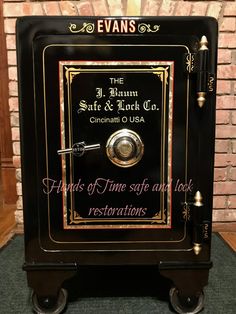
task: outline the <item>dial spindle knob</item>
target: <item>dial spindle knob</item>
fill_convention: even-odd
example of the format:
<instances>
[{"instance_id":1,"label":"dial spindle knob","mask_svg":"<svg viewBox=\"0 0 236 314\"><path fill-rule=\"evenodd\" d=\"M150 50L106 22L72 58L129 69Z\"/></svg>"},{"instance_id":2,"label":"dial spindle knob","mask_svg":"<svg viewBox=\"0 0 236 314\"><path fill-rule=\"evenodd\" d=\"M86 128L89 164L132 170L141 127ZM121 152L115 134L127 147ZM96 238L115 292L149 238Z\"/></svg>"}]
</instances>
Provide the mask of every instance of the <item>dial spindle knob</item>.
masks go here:
<instances>
[{"instance_id":1,"label":"dial spindle knob","mask_svg":"<svg viewBox=\"0 0 236 314\"><path fill-rule=\"evenodd\" d=\"M134 165L138 163L141 159L143 155L144 151L144 146L142 141L139 135L135 132L131 130L127 129L121 129L110 136L107 142L106 147L106 151L107 155L111 162L118 166L126 168Z\"/></svg>"}]
</instances>

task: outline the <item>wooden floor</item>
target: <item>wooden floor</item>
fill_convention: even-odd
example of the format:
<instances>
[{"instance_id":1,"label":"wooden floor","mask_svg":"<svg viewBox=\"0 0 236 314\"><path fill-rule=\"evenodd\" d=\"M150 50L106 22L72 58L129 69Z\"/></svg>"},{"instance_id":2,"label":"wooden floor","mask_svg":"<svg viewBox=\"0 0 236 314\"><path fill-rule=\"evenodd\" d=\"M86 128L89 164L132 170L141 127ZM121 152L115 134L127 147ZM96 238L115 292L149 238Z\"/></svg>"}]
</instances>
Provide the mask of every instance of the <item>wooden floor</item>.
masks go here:
<instances>
[{"instance_id":1,"label":"wooden floor","mask_svg":"<svg viewBox=\"0 0 236 314\"><path fill-rule=\"evenodd\" d=\"M14 234L15 224L15 220L14 213L15 209L12 204L7 206L4 206L4 208L0 209L0 249Z\"/></svg>"},{"instance_id":2,"label":"wooden floor","mask_svg":"<svg viewBox=\"0 0 236 314\"><path fill-rule=\"evenodd\" d=\"M15 227L15 218L14 214L16 207L16 205L8 205L4 204L3 193L3 189L1 177L1 168L0 170L0 248L13 236Z\"/></svg>"},{"instance_id":3,"label":"wooden floor","mask_svg":"<svg viewBox=\"0 0 236 314\"><path fill-rule=\"evenodd\" d=\"M236 232L221 232L219 233L221 236L230 247L236 252Z\"/></svg>"},{"instance_id":4,"label":"wooden floor","mask_svg":"<svg viewBox=\"0 0 236 314\"><path fill-rule=\"evenodd\" d=\"M236 223L234 222L230 222L232 223L217 223L213 224L213 230L214 232L218 232L220 235L231 248L236 252Z\"/></svg>"}]
</instances>

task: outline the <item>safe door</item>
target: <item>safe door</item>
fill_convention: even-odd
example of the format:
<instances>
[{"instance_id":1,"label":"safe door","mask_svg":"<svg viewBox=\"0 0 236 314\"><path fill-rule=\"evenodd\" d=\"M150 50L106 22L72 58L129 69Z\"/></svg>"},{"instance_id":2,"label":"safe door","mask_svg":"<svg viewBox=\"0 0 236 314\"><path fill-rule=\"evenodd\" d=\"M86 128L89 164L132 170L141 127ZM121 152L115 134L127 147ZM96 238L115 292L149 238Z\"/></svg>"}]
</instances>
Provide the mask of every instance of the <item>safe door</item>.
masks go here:
<instances>
[{"instance_id":1,"label":"safe door","mask_svg":"<svg viewBox=\"0 0 236 314\"><path fill-rule=\"evenodd\" d=\"M26 252L26 269L30 274L34 262L44 266L62 259L64 264L73 268L75 264L90 265L158 265L164 276L171 277L171 271L185 267L189 269L201 268L206 272L210 267L210 243L213 170L217 26L215 19L202 17L182 18L161 17L155 18L28 17L19 19L17 25L19 78L21 113L22 156Z\"/></svg>"}]
</instances>

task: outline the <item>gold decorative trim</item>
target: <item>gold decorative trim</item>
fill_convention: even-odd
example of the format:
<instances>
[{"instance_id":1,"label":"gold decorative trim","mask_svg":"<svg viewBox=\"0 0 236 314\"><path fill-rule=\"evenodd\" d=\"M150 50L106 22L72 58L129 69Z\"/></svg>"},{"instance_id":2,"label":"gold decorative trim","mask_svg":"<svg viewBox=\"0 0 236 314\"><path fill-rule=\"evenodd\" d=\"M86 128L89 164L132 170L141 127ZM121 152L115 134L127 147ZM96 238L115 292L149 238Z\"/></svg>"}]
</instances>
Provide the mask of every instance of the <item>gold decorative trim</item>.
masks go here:
<instances>
[{"instance_id":1,"label":"gold decorative trim","mask_svg":"<svg viewBox=\"0 0 236 314\"><path fill-rule=\"evenodd\" d=\"M155 68L151 68L153 69L153 74L155 74L160 78L161 82L165 84L166 85L168 85L168 73L169 67L159 67Z\"/></svg>"},{"instance_id":2,"label":"gold decorative trim","mask_svg":"<svg viewBox=\"0 0 236 314\"><path fill-rule=\"evenodd\" d=\"M43 87L44 109L45 135L45 145L46 171L47 177L49 172L48 157L47 122L47 112L46 105L47 107L46 94L46 88L45 65L45 53L48 48L53 47L66 47L70 46L77 47L100 47L110 46L114 47L119 46L125 46L121 44L72 44L58 43L56 44L50 44L44 47L42 54ZM170 244L179 243L183 242L186 238L187 234L186 225L186 221L183 226L183 233L179 239L166 241L162 240L132 241L103 241L102 243L106 244L110 243L119 244L134 244L141 243L139 244L151 243L156 244L161 243ZM62 244L102 244L98 241L62 241L56 240L53 236L51 232L50 205L50 199L48 196L47 200L48 216L48 235L50 239L53 243ZM187 182L187 178L188 146L188 125L189 103L189 75L186 81L186 88L187 86L186 95L186 129L185 142L186 146L185 153L185 182ZM164 252L189 252L193 250L192 246L191 248L184 248L176 249L172 248L168 249L146 249L143 251ZM166 45L144 44L137 44L136 47L177 47L186 49L188 54L190 52L189 48L185 45ZM41 239L40 240L41 246L44 252L67 252L71 250L65 249L56 250L48 249L42 246ZM35 81L36 77L35 73L35 69L33 69L34 75L34 88L36 85ZM173 96L171 93L170 97L172 101ZM135 45L130 45L126 44L126 47ZM132 249L128 251L137 251ZM185 194L185 200L186 198L186 192ZM172 84L173 86L173 79ZM169 166L169 160L168 163Z\"/></svg>"},{"instance_id":3,"label":"gold decorative trim","mask_svg":"<svg viewBox=\"0 0 236 314\"><path fill-rule=\"evenodd\" d=\"M203 199L200 191L198 191L195 193L194 200L194 206L199 207L203 206L202 199Z\"/></svg>"},{"instance_id":4,"label":"gold decorative trim","mask_svg":"<svg viewBox=\"0 0 236 314\"><path fill-rule=\"evenodd\" d=\"M188 55L187 53L186 62L186 68L187 72L191 73L194 69L195 55L190 53Z\"/></svg>"},{"instance_id":5,"label":"gold decorative trim","mask_svg":"<svg viewBox=\"0 0 236 314\"><path fill-rule=\"evenodd\" d=\"M73 210L73 211L70 209L67 210L70 212L70 220L69 224L76 223L81 223L79 222L83 221L83 219L79 214L77 211ZM65 217L66 219L67 214L64 215L66 215Z\"/></svg>"},{"instance_id":6,"label":"gold decorative trim","mask_svg":"<svg viewBox=\"0 0 236 314\"><path fill-rule=\"evenodd\" d=\"M202 108L206 101L206 97L205 99L206 95L206 92L199 92L197 93L198 97L197 99L198 105L201 109Z\"/></svg>"},{"instance_id":7,"label":"gold decorative trim","mask_svg":"<svg viewBox=\"0 0 236 314\"><path fill-rule=\"evenodd\" d=\"M208 41L206 36L204 34L201 38L200 42L200 46L199 50L208 50Z\"/></svg>"},{"instance_id":8,"label":"gold decorative trim","mask_svg":"<svg viewBox=\"0 0 236 314\"><path fill-rule=\"evenodd\" d=\"M209 75L208 82L208 90L209 92L213 92L214 91L215 79L213 75Z\"/></svg>"},{"instance_id":9,"label":"gold decorative trim","mask_svg":"<svg viewBox=\"0 0 236 314\"><path fill-rule=\"evenodd\" d=\"M77 68L78 69L74 68L69 68L65 67L66 70L65 75L66 79L66 83L68 84L73 81L74 76L78 75L79 74L81 73L77 70L81 70Z\"/></svg>"},{"instance_id":10,"label":"gold decorative trim","mask_svg":"<svg viewBox=\"0 0 236 314\"><path fill-rule=\"evenodd\" d=\"M187 202L185 202L183 208L182 215L183 213L183 218L186 222L190 220L190 208Z\"/></svg>"},{"instance_id":11,"label":"gold decorative trim","mask_svg":"<svg viewBox=\"0 0 236 314\"><path fill-rule=\"evenodd\" d=\"M79 26L75 25L77 24L71 23L70 24L68 27L71 33L76 33L85 32L90 34L94 32L95 28L95 24L93 23L83 23L83 25L80 29L76 28Z\"/></svg>"},{"instance_id":12,"label":"gold decorative trim","mask_svg":"<svg viewBox=\"0 0 236 314\"><path fill-rule=\"evenodd\" d=\"M163 211L160 210L159 213L158 213L151 218L153 219L152 223L166 223L166 210L165 207Z\"/></svg>"},{"instance_id":13,"label":"gold decorative trim","mask_svg":"<svg viewBox=\"0 0 236 314\"><path fill-rule=\"evenodd\" d=\"M117 61L69 61L61 62L60 63L60 68L61 114L61 122L62 130L64 130L64 93L62 93L63 87L63 68L64 66L67 86L67 99L69 123L69 129L73 130L72 123L71 85L75 76L84 73L102 73L106 72L137 73L151 73L157 76L162 83L162 105L163 107L161 121L166 124L166 97L168 80L173 78L173 62L134 61L122 61L117 63ZM165 192L161 192L160 203L161 210L157 214L150 218L144 219L129 219L133 222L143 223L149 223L150 225L133 225L129 224L129 220L124 218L122 219L116 218L115 219L105 218L101 219L85 218L80 217L82 216L70 214L69 228L72 228L71 224L83 224L87 222L94 223L94 222L125 223L125 225L113 226L113 228L131 228L169 228L171 224L170 209L170 193L168 190L167 195L168 212L164 207ZM161 184L164 184L165 172L165 167L162 166L165 164L165 129L162 125L161 132L163 131L161 138ZM169 132L168 136L169 140L172 138L172 117L173 87L170 83L169 96ZM65 204L66 204L67 195L63 193L64 223L64 228L68 229L66 214L67 209ZM109 66L118 64L121 67L117 69L113 68L98 69L93 67L93 65L104 65ZM73 159L70 155L70 184L74 183L73 166ZM75 211L77 213L74 207L74 197L73 193L70 193L71 205L71 212ZM142 68L137 66L150 65L156 64L159 65L166 65L166 67L161 66L157 67L152 67ZM73 146L73 136L70 130L69 133L69 145ZM107 228L107 224L105 225L91 225L90 228ZM63 183L66 184L66 169L63 167ZM63 164L66 165L66 156L62 156ZM91 65L91 68L82 68L81 65ZM171 180L171 175L168 170L167 173L168 180ZM171 152L171 141L169 141L168 151ZM62 150L64 147L65 139L63 137L62 142ZM127 65L133 65L133 68L126 68ZM168 166L171 166L171 160L168 160ZM81 228L88 228L89 226L82 225ZM73 228L78 230L78 225ZM168 158L172 158L169 152ZM159 225L159 226L152 225L154 223ZM74 67L78 64L78 68Z\"/></svg>"},{"instance_id":14,"label":"gold decorative trim","mask_svg":"<svg viewBox=\"0 0 236 314\"><path fill-rule=\"evenodd\" d=\"M202 245L199 243L194 243L193 246L193 250L195 254L195 255L199 255L202 249Z\"/></svg>"},{"instance_id":15,"label":"gold decorative trim","mask_svg":"<svg viewBox=\"0 0 236 314\"><path fill-rule=\"evenodd\" d=\"M140 23L139 25L138 23L138 32L144 34L142 33L147 33L145 32L150 33L150 32L153 33L158 32L160 28L160 25L156 25L152 26L152 29L151 26L152 25L144 23Z\"/></svg>"}]
</instances>

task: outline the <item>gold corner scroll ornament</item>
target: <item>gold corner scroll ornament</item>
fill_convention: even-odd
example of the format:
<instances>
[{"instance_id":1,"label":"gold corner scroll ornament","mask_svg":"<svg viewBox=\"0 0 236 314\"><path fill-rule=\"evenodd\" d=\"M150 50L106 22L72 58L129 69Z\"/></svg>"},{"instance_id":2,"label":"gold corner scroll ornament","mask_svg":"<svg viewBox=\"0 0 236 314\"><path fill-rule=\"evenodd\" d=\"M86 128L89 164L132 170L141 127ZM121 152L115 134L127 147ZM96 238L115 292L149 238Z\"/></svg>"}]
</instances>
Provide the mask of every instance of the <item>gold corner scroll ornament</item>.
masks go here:
<instances>
[{"instance_id":1,"label":"gold corner scroll ornament","mask_svg":"<svg viewBox=\"0 0 236 314\"><path fill-rule=\"evenodd\" d=\"M95 29L95 24L93 23L83 23L83 26L82 27L78 29L76 24L72 23L70 23L69 27L68 27L71 33L81 33L79 32L93 33Z\"/></svg>"},{"instance_id":2,"label":"gold corner scroll ornament","mask_svg":"<svg viewBox=\"0 0 236 314\"><path fill-rule=\"evenodd\" d=\"M165 207L163 211L158 211L160 212L156 214L151 218L153 219L152 224L155 223L166 223L166 209Z\"/></svg>"},{"instance_id":3,"label":"gold corner scroll ornament","mask_svg":"<svg viewBox=\"0 0 236 314\"><path fill-rule=\"evenodd\" d=\"M80 69L79 68L75 68L69 67L71 68L65 67L66 71L65 72L66 81L67 85L69 83L70 85L74 77L75 76L81 73L79 71Z\"/></svg>"},{"instance_id":4,"label":"gold corner scroll ornament","mask_svg":"<svg viewBox=\"0 0 236 314\"><path fill-rule=\"evenodd\" d=\"M154 33L158 31L159 31L160 27L160 25L154 25L151 29L151 25L149 24L144 23L140 23L139 25L138 23L138 29L139 33Z\"/></svg>"},{"instance_id":5,"label":"gold corner scroll ornament","mask_svg":"<svg viewBox=\"0 0 236 314\"><path fill-rule=\"evenodd\" d=\"M163 84L164 83L166 85L168 85L168 73L169 67L158 67L156 68L152 68L153 72L153 74L157 75Z\"/></svg>"}]
</instances>

